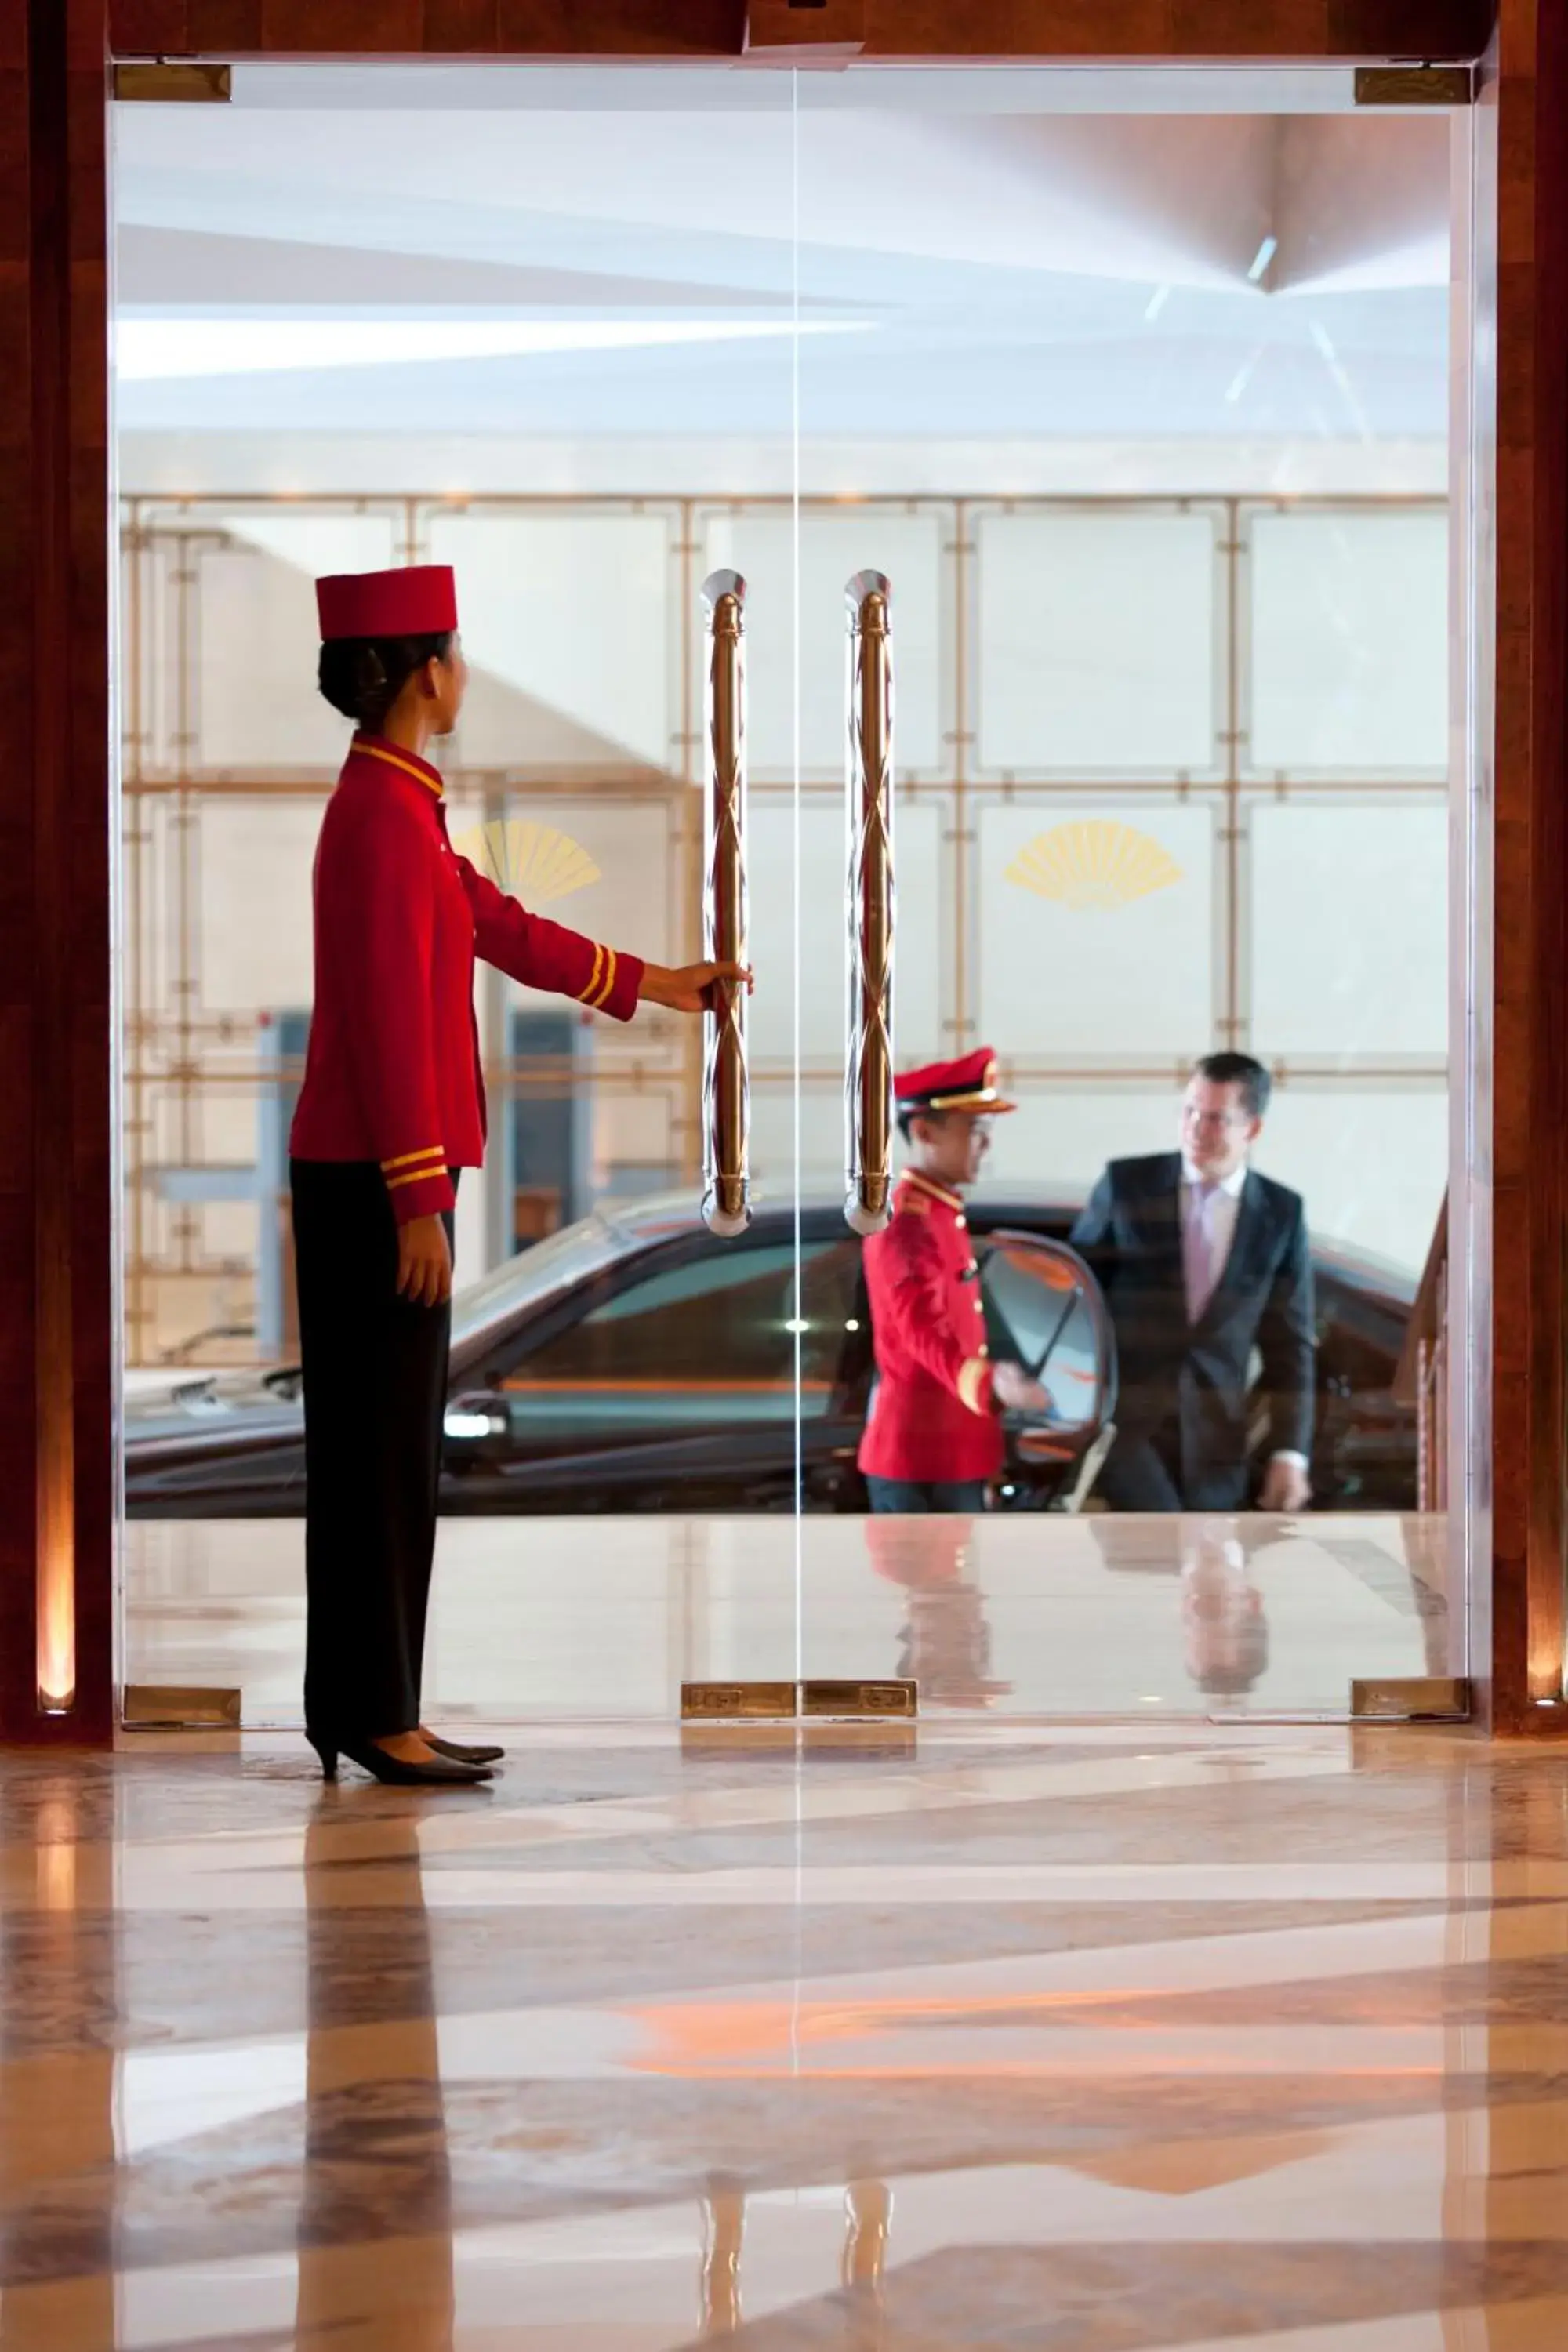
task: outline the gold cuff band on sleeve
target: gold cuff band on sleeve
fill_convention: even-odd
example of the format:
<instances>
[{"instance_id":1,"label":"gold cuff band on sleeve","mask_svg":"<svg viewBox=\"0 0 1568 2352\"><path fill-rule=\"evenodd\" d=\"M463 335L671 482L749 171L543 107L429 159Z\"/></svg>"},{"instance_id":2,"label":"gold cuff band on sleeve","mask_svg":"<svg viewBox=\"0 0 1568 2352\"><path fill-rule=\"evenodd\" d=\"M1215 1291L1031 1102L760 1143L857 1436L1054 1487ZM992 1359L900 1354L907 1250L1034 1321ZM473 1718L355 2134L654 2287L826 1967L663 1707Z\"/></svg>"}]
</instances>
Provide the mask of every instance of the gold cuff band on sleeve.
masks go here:
<instances>
[{"instance_id":1,"label":"gold cuff band on sleeve","mask_svg":"<svg viewBox=\"0 0 1568 2352\"><path fill-rule=\"evenodd\" d=\"M387 1190L393 1190L413 1184L445 1177L447 1173L444 1164L434 1163L413 1169L401 1175L389 1176L385 1179Z\"/></svg>"},{"instance_id":2,"label":"gold cuff band on sleeve","mask_svg":"<svg viewBox=\"0 0 1568 2352\"><path fill-rule=\"evenodd\" d=\"M437 1145L421 1150L405 1153L384 1160L380 1163L383 1172L386 1173L421 1162L435 1161L445 1163L446 1155L444 1146Z\"/></svg>"},{"instance_id":3,"label":"gold cuff band on sleeve","mask_svg":"<svg viewBox=\"0 0 1568 2352\"><path fill-rule=\"evenodd\" d=\"M578 1000L590 1009L600 1009L614 992L617 966L616 951L598 944L595 948L594 971L587 986Z\"/></svg>"}]
</instances>

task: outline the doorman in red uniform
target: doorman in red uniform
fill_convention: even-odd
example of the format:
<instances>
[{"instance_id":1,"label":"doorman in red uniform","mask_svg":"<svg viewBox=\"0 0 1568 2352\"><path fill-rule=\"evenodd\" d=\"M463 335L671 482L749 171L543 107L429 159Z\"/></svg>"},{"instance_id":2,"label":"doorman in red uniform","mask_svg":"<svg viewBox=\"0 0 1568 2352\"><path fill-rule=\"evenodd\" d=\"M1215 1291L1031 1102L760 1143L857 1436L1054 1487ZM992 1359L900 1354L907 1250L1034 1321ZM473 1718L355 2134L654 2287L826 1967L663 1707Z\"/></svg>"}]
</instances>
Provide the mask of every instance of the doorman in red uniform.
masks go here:
<instances>
[{"instance_id":1,"label":"doorman in red uniform","mask_svg":"<svg viewBox=\"0 0 1568 2352\"><path fill-rule=\"evenodd\" d=\"M314 871L314 1004L305 1074L289 1145L306 1429L307 1596L306 1727L329 1778L342 1751L384 1780L447 1782L481 1778L500 1754L440 1739L422 1727L419 1696L447 1385L453 1214L459 1170L481 1164L487 1118L472 986L477 956L521 982L626 1022L643 1001L695 1014L715 988L750 985L740 967L702 964L670 971L528 913L451 848L441 774L424 751L455 725L466 686L452 571L435 565L320 580L321 692L358 727L322 823Z\"/></svg>"},{"instance_id":2,"label":"doorman in red uniform","mask_svg":"<svg viewBox=\"0 0 1568 2352\"><path fill-rule=\"evenodd\" d=\"M896 1116L910 1158L896 1184L891 1222L865 1243L864 1265L878 1377L858 1456L874 1513L983 1511L1005 1454L999 1414L1004 1409L1045 1408L1045 1394L1016 1365L989 1360L980 1279L964 1213L963 1190L976 1180L990 1146L990 1121L1016 1108L997 1091L995 1057L984 1046L971 1055L910 1072L895 1080Z\"/></svg>"}]
</instances>

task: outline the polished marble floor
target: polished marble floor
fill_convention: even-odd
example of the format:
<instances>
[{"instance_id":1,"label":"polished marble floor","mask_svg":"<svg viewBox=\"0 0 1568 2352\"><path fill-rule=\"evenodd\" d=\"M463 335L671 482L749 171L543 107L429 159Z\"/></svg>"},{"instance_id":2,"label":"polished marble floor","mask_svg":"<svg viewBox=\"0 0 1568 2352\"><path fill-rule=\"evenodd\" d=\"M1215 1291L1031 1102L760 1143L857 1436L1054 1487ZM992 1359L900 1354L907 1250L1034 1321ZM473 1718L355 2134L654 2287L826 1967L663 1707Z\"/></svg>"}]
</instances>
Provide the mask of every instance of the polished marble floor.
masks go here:
<instances>
[{"instance_id":1,"label":"polished marble floor","mask_svg":"<svg viewBox=\"0 0 1568 2352\"><path fill-rule=\"evenodd\" d=\"M1066 1717L1344 1716L1352 1679L1462 1673L1459 1612L1448 1613L1447 1526L1440 1517L1310 1515L1296 1520L1005 1515L978 1519L756 1518L679 1517L452 1519L441 1525L425 1685L435 1704L513 1722L602 1717L672 1721L681 1680L914 1675L924 1711L1041 1720ZM134 1684L239 1687L247 1725L298 1722L304 1640L303 1538L298 1521L132 1523L125 1529L126 1679Z\"/></svg>"},{"instance_id":2,"label":"polished marble floor","mask_svg":"<svg viewBox=\"0 0 1568 2352\"><path fill-rule=\"evenodd\" d=\"M133 1740L114 1759L0 1758L0 2348L19 2352L668 2352L720 2339L767 2352L1555 2352L1568 2341L1568 1755L1410 1728L1022 1725L984 1720L921 1725L915 1752L782 1750L741 1735L690 1749L666 1726L525 1729L493 1790L427 1795L318 1783L294 1739Z\"/></svg>"}]
</instances>

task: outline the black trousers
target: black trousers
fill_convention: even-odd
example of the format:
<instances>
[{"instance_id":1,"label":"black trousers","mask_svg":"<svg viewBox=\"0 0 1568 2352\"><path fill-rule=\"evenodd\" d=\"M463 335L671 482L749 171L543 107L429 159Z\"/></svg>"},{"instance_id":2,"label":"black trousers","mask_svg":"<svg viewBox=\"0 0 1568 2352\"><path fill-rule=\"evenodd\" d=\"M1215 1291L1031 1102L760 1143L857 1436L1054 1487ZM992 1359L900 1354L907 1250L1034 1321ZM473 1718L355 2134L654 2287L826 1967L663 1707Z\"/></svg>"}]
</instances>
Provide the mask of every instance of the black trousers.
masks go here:
<instances>
[{"instance_id":1,"label":"black trousers","mask_svg":"<svg viewBox=\"0 0 1568 2352\"><path fill-rule=\"evenodd\" d=\"M1184 1471L1181 1431L1170 1423L1153 1431L1139 1433L1125 1432L1119 1435L1098 1479L1097 1492L1111 1510L1147 1513L1233 1512L1247 1507L1251 1473L1245 1460L1211 1459L1191 1473Z\"/></svg>"},{"instance_id":2,"label":"black trousers","mask_svg":"<svg viewBox=\"0 0 1568 2352\"><path fill-rule=\"evenodd\" d=\"M989 1483L984 1480L960 1481L916 1481L868 1475L866 1482L872 1514L984 1513L987 1504Z\"/></svg>"},{"instance_id":3,"label":"black trousers","mask_svg":"<svg viewBox=\"0 0 1568 2352\"><path fill-rule=\"evenodd\" d=\"M305 1420L307 1633L304 1713L310 1728L342 1742L392 1737L417 1727L428 1595L434 1552L451 1310L412 1304L396 1293L397 1227L377 1165L293 1160L290 1169Z\"/></svg>"},{"instance_id":4,"label":"black trousers","mask_svg":"<svg viewBox=\"0 0 1568 2352\"><path fill-rule=\"evenodd\" d=\"M1110 1510L1141 1513L1177 1513L1183 1509L1179 1432L1166 1428L1144 1434L1119 1433L1096 1483L1099 1496Z\"/></svg>"}]
</instances>

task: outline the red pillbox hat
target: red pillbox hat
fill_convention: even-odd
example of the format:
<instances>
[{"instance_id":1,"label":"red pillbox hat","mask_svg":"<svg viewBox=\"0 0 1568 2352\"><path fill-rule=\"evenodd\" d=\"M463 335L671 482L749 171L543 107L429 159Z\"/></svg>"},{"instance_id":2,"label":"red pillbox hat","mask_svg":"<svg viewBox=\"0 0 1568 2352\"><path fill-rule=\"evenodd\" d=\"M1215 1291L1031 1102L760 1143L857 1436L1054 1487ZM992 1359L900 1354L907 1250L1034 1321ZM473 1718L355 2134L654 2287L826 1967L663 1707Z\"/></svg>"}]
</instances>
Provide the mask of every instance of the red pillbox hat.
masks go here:
<instances>
[{"instance_id":1,"label":"red pillbox hat","mask_svg":"<svg viewBox=\"0 0 1568 2352\"><path fill-rule=\"evenodd\" d=\"M439 634L456 630L458 624L454 571L447 565L426 565L319 578L316 584L320 633L323 641L355 638L382 638Z\"/></svg>"}]
</instances>

